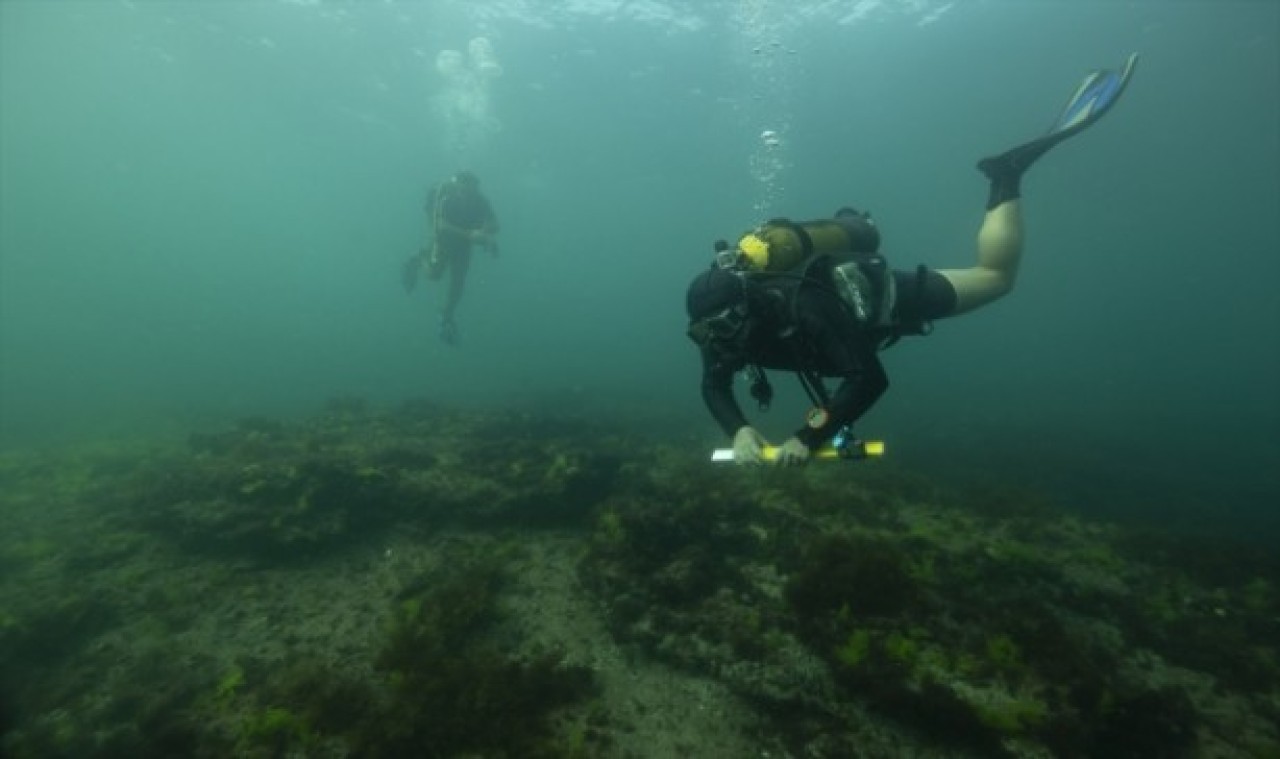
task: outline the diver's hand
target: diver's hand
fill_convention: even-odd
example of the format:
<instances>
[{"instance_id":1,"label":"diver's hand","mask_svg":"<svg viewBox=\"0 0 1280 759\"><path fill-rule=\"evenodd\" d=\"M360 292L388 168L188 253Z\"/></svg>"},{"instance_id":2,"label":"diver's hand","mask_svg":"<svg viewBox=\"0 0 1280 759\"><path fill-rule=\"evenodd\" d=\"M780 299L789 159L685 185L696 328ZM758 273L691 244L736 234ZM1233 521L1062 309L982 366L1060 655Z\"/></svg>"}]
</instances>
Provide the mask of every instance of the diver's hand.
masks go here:
<instances>
[{"instance_id":1,"label":"diver's hand","mask_svg":"<svg viewBox=\"0 0 1280 759\"><path fill-rule=\"evenodd\" d=\"M468 237L471 242L477 246L485 248L490 252L492 256L497 257L498 253L498 245L493 232L486 229L476 229L469 232Z\"/></svg>"},{"instance_id":2,"label":"diver's hand","mask_svg":"<svg viewBox=\"0 0 1280 759\"><path fill-rule=\"evenodd\" d=\"M786 466L803 465L808 461L811 453L809 447L795 437L791 437L778 448L775 455L775 464Z\"/></svg>"},{"instance_id":3,"label":"diver's hand","mask_svg":"<svg viewBox=\"0 0 1280 759\"><path fill-rule=\"evenodd\" d=\"M760 464L764 462L763 449L768 443L760 433L751 426L747 425L740 428L735 435L733 441L734 463L739 464Z\"/></svg>"}]
</instances>

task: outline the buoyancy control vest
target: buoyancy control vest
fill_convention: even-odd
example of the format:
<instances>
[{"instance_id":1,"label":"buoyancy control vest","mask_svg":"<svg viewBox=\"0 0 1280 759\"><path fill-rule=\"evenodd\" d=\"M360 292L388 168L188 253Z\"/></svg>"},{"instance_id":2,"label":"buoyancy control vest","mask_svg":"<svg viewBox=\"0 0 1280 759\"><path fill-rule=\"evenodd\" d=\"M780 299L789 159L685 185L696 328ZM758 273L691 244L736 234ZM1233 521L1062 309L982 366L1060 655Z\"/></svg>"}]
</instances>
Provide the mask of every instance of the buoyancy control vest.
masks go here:
<instances>
[{"instance_id":1,"label":"buoyancy control vest","mask_svg":"<svg viewBox=\"0 0 1280 759\"><path fill-rule=\"evenodd\" d=\"M716 264L723 268L737 270L785 314L780 334L794 334L797 294L808 286L818 288L839 299L862 327L872 334L882 349L891 346L906 334L926 335L930 330L927 322L898 323L895 308L897 302L896 279L886 259L879 252L881 235L870 215L847 207L839 209L833 218L796 223L787 219L773 219L742 236L734 248L724 241L715 242ZM747 366L752 395L763 410L768 408L774 392L762 366L754 364ZM797 374L810 398L818 406L827 406L829 399L819 373L802 363ZM916 287L922 289L926 269L922 266L917 268ZM798 356L803 354L804 346L797 346Z\"/></svg>"}]
</instances>

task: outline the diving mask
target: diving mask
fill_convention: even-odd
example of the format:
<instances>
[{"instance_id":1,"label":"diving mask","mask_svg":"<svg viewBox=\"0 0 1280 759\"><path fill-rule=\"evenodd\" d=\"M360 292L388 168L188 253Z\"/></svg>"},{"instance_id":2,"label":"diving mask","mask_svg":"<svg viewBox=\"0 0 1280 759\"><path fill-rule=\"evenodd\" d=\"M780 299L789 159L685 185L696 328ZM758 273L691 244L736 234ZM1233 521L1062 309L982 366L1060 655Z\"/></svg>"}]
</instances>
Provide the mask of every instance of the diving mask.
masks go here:
<instances>
[{"instance_id":1,"label":"diving mask","mask_svg":"<svg viewBox=\"0 0 1280 759\"><path fill-rule=\"evenodd\" d=\"M693 321L686 332L691 340L703 348L718 343L722 344L733 341L744 332L748 319L748 311L745 303L739 303L727 307L709 316Z\"/></svg>"}]
</instances>

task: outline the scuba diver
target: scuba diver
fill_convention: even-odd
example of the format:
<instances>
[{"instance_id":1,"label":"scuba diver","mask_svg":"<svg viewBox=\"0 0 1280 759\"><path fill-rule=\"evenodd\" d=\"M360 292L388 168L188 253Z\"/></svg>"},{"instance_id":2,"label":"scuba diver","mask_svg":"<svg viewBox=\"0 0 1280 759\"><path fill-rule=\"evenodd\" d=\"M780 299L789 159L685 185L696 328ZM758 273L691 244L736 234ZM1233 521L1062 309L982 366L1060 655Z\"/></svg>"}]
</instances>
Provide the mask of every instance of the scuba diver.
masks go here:
<instances>
[{"instance_id":1,"label":"scuba diver","mask_svg":"<svg viewBox=\"0 0 1280 759\"><path fill-rule=\"evenodd\" d=\"M803 464L821 446L834 447L836 455L856 456L862 445L854 438L852 425L874 405L888 387L888 378L877 353L902 337L929 334L933 321L970 312L1007 295L1014 286L1023 247L1020 182L1025 171L1048 150L1092 125L1119 100L1135 68L1138 55L1131 55L1121 71L1101 70L1088 74L1047 134L977 164L990 183L986 212L977 238L977 265L966 269L934 270L921 265L911 272L891 269L879 251L880 233L870 215L845 206L829 219L798 223L782 219L771 220L740 239L736 246L717 240L715 263L695 277L687 289L688 335L700 349L702 363L702 396L711 414L732 442L733 461L742 464ZM765 369L796 372L813 404L800 428L776 449L747 420L733 395L732 382L736 372L746 371L752 396L765 411L773 395ZM833 395L825 391L823 378L842 380Z\"/></svg>"},{"instance_id":2,"label":"scuba diver","mask_svg":"<svg viewBox=\"0 0 1280 759\"><path fill-rule=\"evenodd\" d=\"M485 247L496 259L499 249L495 236L499 228L497 218L487 198L481 193L479 180L473 172L460 171L442 184L430 190L425 208L429 221L428 235L432 242L431 246L405 261L402 270L402 278L406 292L412 292L417 283L419 272L425 267L428 279L437 282L448 269L450 277L446 300L441 310L440 337L447 344L456 345L459 336L454 314L461 299L470 264L473 244Z\"/></svg>"}]
</instances>

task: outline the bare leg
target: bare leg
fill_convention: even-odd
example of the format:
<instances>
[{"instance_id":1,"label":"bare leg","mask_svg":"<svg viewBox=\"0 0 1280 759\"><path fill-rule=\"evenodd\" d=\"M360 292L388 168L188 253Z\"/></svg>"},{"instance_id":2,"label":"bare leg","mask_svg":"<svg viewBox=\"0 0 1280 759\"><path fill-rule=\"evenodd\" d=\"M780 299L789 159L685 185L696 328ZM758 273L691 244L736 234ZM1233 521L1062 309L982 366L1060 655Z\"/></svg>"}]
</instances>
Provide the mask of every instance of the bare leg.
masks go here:
<instances>
[{"instance_id":1,"label":"bare leg","mask_svg":"<svg viewBox=\"0 0 1280 759\"><path fill-rule=\"evenodd\" d=\"M450 278L448 292L441 319L441 338L447 343L454 345L458 340L458 330L454 318L456 310L461 300L471 258L470 251L457 251L452 258L450 268Z\"/></svg>"},{"instance_id":2,"label":"bare leg","mask_svg":"<svg viewBox=\"0 0 1280 759\"><path fill-rule=\"evenodd\" d=\"M457 340L457 331L452 316L460 297L459 268L465 269L466 254L455 251L449 252L437 245L433 250L428 269L428 278L433 282L441 279L447 269L450 273L450 281L445 303L441 311L440 338L446 343L455 344Z\"/></svg>"},{"instance_id":3,"label":"bare leg","mask_svg":"<svg viewBox=\"0 0 1280 759\"><path fill-rule=\"evenodd\" d=\"M449 257L441 251L439 247L434 247L427 260L427 276L430 281L435 282L441 278L446 268Z\"/></svg>"},{"instance_id":4,"label":"bare leg","mask_svg":"<svg viewBox=\"0 0 1280 759\"><path fill-rule=\"evenodd\" d=\"M1121 72L1102 70L1089 73L1075 92L1052 129L1041 137L980 161L977 167L990 181L986 215L978 235L978 261L972 268L939 272L954 286L956 297L954 314L966 313L992 302L1009 293L1014 286L1022 254L1024 235L1020 208L1021 180L1025 172L1050 149L1096 122L1113 106L1124 90L1137 62L1137 54L1130 56Z\"/></svg>"},{"instance_id":5,"label":"bare leg","mask_svg":"<svg viewBox=\"0 0 1280 759\"><path fill-rule=\"evenodd\" d=\"M450 279L448 292L445 305L442 311L442 322L452 322L457 307L462 297L470 263L470 252L464 253L460 252L453 257L450 268Z\"/></svg>"},{"instance_id":6,"label":"bare leg","mask_svg":"<svg viewBox=\"0 0 1280 759\"><path fill-rule=\"evenodd\" d=\"M1020 201L1015 198L1001 203L986 213L977 238L977 266L965 269L942 270L938 272L949 280L956 292L956 306L953 314L962 314L986 305L1009 293L1014 286L1022 254L1024 237Z\"/></svg>"}]
</instances>

